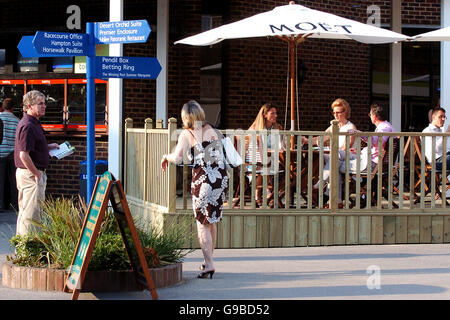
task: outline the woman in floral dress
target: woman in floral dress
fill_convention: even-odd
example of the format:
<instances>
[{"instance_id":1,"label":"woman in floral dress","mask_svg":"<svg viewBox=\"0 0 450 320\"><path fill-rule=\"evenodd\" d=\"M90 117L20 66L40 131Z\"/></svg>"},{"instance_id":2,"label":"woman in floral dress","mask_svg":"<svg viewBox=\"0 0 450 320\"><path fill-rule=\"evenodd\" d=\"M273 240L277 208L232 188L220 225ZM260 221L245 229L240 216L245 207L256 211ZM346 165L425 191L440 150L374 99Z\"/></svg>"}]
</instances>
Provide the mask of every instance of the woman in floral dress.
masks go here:
<instances>
[{"instance_id":1,"label":"woman in floral dress","mask_svg":"<svg viewBox=\"0 0 450 320\"><path fill-rule=\"evenodd\" d=\"M190 101L183 105L181 112L181 116L183 124L183 129L178 139L177 145L173 153L164 155L161 162L162 169L165 170L169 162L174 163L181 163L183 159L183 155L187 154L189 160L193 161L191 191L194 214L197 221L197 225L198 237L204 258L204 262L200 268L203 271L197 276L200 278L212 277L215 271L213 259L213 252L215 244L217 232L216 223L222 219L222 214L223 204L228 186L228 178L223 155L222 145L215 129L205 121L205 113L199 104L195 101Z\"/></svg>"}]
</instances>

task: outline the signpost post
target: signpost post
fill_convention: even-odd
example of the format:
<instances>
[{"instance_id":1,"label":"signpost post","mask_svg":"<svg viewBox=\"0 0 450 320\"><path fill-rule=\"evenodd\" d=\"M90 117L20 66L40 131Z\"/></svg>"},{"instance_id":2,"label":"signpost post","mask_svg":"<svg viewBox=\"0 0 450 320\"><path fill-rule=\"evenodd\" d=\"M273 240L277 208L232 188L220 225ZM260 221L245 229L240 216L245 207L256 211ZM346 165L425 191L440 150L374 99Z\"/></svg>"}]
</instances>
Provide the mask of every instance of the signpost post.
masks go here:
<instances>
[{"instance_id":1,"label":"signpost post","mask_svg":"<svg viewBox=\"0 0 450 320\"><path fill-rule=\"evenodd\" d=\"M87 101L86 105L87 119L87 196L86 202L90 202L91 197L95 182L95 78L156 79L161 71L161 66L156 58L116 57L95 57L95 44L131 43L146 43L151 30L147 20L129 20L127 21L103 22L88 22L86 26L86 34L80 33L68 33L37 31L35 36L23 36L19 43L18 48L23 57L47 57L70 56L86 56Z\"/></svg>"},{"instance_id":2,"label":"signpost post","mask_svg":"<svg viewBox=\"0 0 450 320\"><path fill-rule=\"evenodd\" d=\"M86 202L89 203L94 188L95 170L95 55L94 32L94 24L88 21L86 28L89 44L88 53L86 56L86 73L87 85L86 83L87 91L86 117L87 125L87 153L86 157L87 165L87 177Z\"/></svg>"}]
</instances>

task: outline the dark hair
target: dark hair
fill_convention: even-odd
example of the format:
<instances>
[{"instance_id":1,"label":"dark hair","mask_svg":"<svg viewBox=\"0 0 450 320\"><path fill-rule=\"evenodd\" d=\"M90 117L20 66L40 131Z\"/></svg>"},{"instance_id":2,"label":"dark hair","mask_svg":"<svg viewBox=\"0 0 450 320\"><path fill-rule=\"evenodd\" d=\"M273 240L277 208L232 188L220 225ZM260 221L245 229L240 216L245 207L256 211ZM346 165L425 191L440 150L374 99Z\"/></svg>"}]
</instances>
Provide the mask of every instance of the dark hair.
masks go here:
<instances>
[{"instance_id":1,"label":"dark hair","mask_svg":"<svg viewBox=\"0 0 450 320\"><path fill-rule=\"evenodd\" d=\"M437 112L442 111L444 113L446 113L446 110L441 107L436 107L432 109L432 116L434 116Z\"/></svg>"},{"instance_id":2,"label":"dark hair","mask_svg":"<svg viewBox=\"0 0 450 320\"><path fill-rule=\"evenodd\" d=\"M11 111L12 110L16 107L16 103L10 98L7 98L3 100L2 106L3 110L7 110Z\"/></svg>"},{"instance_id":3,"label":"dark hair","mask_svg":"<svg viewBox=\"0 0 450 320\"><path fill-rule=\"evenodd\" d=\"M380 121L385 121L386 119L385 112L383 107L377 104L372 104L370 108L371 113L377 117Z\"/></svg>"}]
</instances>

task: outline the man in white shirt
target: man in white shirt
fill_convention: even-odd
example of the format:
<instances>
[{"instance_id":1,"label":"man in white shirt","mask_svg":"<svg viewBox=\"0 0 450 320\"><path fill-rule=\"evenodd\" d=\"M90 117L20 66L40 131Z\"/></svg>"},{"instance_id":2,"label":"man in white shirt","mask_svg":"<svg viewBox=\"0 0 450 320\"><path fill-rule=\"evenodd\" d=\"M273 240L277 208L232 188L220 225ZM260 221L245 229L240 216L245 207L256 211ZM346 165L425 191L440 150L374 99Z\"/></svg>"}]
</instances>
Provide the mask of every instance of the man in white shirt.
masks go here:
<instances>
[{"instance_id":1,"label":"man in white shirt","mask_svg":"<svg viewBox=\"0 0 450 320\"><path fill-rule=\"evenodd\" d=\"M435 151L432 150L432 141L433 137L429 136L430 137L425 137L423 142L425 146L425 156L428 162L432 164L432 157L433 153L435 154L436 166L436 170L442 170L443 154L443 137L438 135L435 139ZM444 124L446 119L445 109L438 107L432 110L432 122L421 132L426 133L444 133ZM447 170L450 170L450 136L446 141L446 152Z\"/></svg>"},{"instance_id":2,"label":"man in white shirt","mask_svg":"<svg viewBox=\"0 0 450 320\"><path fill-rule=\"evenodd\" d=\"M376 104L372 104L370 110L369 116L371 121L376 127L375 132L395 132L395 130L391 124L386 120L385 116L385 112L382 106ZM370 163L368 157L367 147L361 150L360 157L360 166L359 170L362 171L367 168L369 163L371 164L370 171L378 162L378 156L379 152L378 147L378 136L371 136L372 143L371 152L371 159ZM350 152L349 171L352 173L356 173L357 169L356 148L350 148ZM343 161L340 166L340 172L345 174L346 166L345 160ZM386 144L389 139L389 136L382 136L382 147L384 148ZM367 137L362 137L363 140L367 141Z\"/></svg>"}]
</instances>

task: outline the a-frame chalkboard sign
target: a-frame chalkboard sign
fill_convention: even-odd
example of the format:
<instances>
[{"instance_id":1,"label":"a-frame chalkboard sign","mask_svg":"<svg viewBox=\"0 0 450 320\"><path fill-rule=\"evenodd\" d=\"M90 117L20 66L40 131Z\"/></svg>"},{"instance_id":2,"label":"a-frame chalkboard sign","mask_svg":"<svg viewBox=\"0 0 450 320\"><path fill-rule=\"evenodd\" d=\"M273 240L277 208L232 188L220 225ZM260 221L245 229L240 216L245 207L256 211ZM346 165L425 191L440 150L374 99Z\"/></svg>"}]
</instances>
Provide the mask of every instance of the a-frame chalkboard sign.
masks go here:
<instances>
[{"instance_id":1,"label":"a-frame chalkboard sign","mask_svg":"<svg viewBox=\"0 0 450 320\"><path fill-rule=\"evenodd\" d=\"M122 186L119 180L115 180L111 173L107 171L102 176L97 179L89 206L79 238L77 246L65 284L64 291L68 292L72 291L72 301L77 299L88 268L88 266L103 219L109 202L111 203L118 226L124 242L131 266L138 282L150 291L153 299L158 298L144 254L126 199Z\"/></svg>"}]
</instances>

